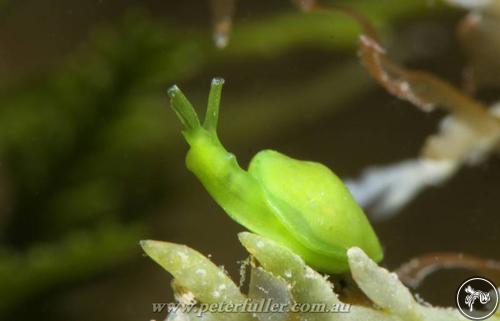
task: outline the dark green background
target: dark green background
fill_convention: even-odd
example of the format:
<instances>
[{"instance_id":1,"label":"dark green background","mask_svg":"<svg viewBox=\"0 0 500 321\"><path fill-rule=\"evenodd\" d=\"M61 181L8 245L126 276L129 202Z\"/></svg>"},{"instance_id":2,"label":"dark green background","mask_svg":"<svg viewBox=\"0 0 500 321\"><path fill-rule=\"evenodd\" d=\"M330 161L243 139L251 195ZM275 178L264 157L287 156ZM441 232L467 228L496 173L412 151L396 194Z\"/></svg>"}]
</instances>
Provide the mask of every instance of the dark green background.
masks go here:
<instances>
[{"instance_id":1,"label":"dark green background","mask_svg":"<svg viewBox=\"0 0 500 321\"><path fill-rule=\"evenodd\" d=\"M209 7L206 1L89 1L2 1L0 13L0 320L144 320L164 318L151 312L151 303L171 301L170 276L142 254L137 242L142 239L157 239L186 244L211 257L236 276L239 267L236 261L247 257L235 235L243 229L223 213L184 166L185 145L173 112L169 109L165 89L176 82L201 112L204 108L211 78L218 75L225 78L220 124L220 138L244 166L257 151L270 147L296 158L323 162L342 177L356 177L366 166L391 163L416 157L427 135L434 132L442 113L424 114L411 105L388 95L371 80L355 58L357 27L345 17L323 17L303 15L287 1L239 1L235 21L235 29L228 49L216 50L211 41ZM493 157L478 167L463 169L444 186L425 191L393 219L373 224L387 253L383 264L392 270L414 256L432 251L457 251L498 259L500 162ZM409 66L430 70L459 86L465 59L455 38L455 26L465 12L424 1L365 1L350 2L375 21L392 55ZM442 271L432 276L417 292L433 304L452 305L456 288L470 271ZM499 90L479 92L487 103Z\"/></svg>"}]
</instances>

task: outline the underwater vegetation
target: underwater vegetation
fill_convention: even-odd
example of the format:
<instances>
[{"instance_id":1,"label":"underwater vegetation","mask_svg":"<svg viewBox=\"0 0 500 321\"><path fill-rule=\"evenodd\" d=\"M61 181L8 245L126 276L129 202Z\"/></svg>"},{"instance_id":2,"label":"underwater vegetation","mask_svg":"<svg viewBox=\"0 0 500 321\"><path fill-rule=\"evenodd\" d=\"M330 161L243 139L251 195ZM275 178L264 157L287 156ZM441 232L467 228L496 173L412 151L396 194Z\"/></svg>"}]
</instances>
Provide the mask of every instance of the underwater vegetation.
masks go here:
<instances>
[{"instance_id":1,"label":"underwater vegetation","mask_svg":"<svg viewBox=\"0 0 500 321\"><path fill-rule=\"evenodd\" d=\"M242 305L245 300L259 302L266 299L285 305L302 304L305 308L317 304L317 309L283 313L221 313L206 311L187 312L179 309L170 313L166 320L172 321L205 320L300 320L319 321L336 320L383 321L387 320L402 321L448 321L468 320L455 309L433 307L426 303L418 302L411 293L398 279L396 275L378 266L360 248L354 247L347 251L348 262L352 278L371 302L371 306L343 303L335 292L335 287L325 277L306 265L302 259L290 250L264 237L246 232L238 234L240 241L254 259L251 269L248 294L242 294L240 289L225 272L200 253L184 245L155 241L142 241L141 245L146 253L155 261L174 276L173 287L179 302L187 306L198 304L215 304L225 302ZM338 312L323 313L318 309L322 304L327 307L340 306ZM500 313L489 317L489 320L500 320Z\"/></svg>"}]
</instances>

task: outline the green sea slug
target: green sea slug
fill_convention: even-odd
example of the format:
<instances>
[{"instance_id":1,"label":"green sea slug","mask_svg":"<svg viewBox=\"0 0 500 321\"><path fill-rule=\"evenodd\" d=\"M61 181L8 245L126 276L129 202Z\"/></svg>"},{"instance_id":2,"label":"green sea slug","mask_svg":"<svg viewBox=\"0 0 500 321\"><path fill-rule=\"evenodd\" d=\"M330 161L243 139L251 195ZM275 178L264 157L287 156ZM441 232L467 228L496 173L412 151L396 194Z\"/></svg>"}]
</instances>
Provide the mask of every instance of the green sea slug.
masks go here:
<instances>
[{"instance_id":1,"label":"green sea slug","mask_svg":"<svg viewBox=\"0 0 500 321\"><path fill-rule=\"evenodd\" d=\"M361 248L375 261L381 261L383 254L379 241L365 215L342 182L331 170L319 163L294 159L273 150L263 150L254 156L247 171L241 168L234 155L225 150L216 133L223 79L216 78L212 82L205 119L202 125L194 108L176 85L167 90L171 100L171 105L184 127L183 134L190 147L186 159L187 168L194 173L217 203L237 222L253 232L272 239L289 248L304 259L308 264L320 271L331 273L341 273L348 270L347 249L356 246Z\"/></svg>"}]
</instances>

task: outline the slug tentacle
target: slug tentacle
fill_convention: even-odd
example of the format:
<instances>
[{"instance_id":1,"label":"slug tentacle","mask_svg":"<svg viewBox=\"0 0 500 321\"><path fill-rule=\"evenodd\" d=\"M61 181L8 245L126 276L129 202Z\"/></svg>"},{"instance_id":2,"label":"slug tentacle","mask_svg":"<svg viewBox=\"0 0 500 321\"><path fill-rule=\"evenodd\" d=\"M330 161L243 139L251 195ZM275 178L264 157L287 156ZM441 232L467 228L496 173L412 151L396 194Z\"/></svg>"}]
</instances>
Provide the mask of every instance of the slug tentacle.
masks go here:
<instances>
[{"instance_id":1,"label":"slug tentacle","mask_svg":"<svg viewBox=\"0 0 500 321\"><path fill-rule=\"evenodd\" d=\"M168 94L170 98L172 108L177 115L184 127L186 131L191 131L196 129L200 127L200 123L198 117L194 108L189 101L182 92L176 85L174 85L168 89Z\"/></svg>"},{"instance_id":2,"label":"slug tentacle","mask_svg":"<svg viewBox=\"0 0 500 321\"><path fill-rule=\"evenodd\" d=\"M224 83L224 79L220 78L213 78L211 85L211 89L209 93L207 110L203 126L205 129L216 134L217 126L218 121L219 109L221 98L222 87Z\"/></svg>"}]
</instances>

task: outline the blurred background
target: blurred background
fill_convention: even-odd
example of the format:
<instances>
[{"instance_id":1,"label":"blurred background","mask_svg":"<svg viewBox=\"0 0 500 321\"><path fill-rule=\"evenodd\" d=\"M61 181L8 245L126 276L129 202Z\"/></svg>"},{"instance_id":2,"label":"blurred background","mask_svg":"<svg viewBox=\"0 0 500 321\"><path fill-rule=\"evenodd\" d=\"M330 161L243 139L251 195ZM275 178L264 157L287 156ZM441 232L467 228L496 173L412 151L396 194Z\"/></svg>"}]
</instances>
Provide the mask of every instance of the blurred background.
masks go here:
<instances>
[{"instance_id":1,"label":"blurred background","mask_svg":"<svg viewBox=\"0 0 500 321\"><path fill-rule=\"evenodd\" d=\"M237 279L240 260L247 256L235 236L242 229L219 208L183 164L187 147L180 133L181 127L169 107L165 89L176 82L200 111L204 110L211 77L225 77L220 123L220 139L245 167L256 152L267 147L297 158L318 161L332 168L340 177L357 177L366 166L391 163L417 156L426 137L435 131L442 112L425 114L408 103L390 96L369 77L356 58L358 27L345 16L324 16L301 13L290 1L238 1L230 41L226 49L219 49L213 44L211 9L208 1L59 0L27 1L1 0L0 11L0 320L161 320L165 316L152 313L151 302L171 302L170 275L142 254L138 244L140 239L156 239L186 244L213 259ZM385 250L384 266L393 269L417 255L435 251L456 251L499 260L500 214L498 208L500 184L500 160L493 157L479 166L465 168L442 187L428 189L391 219L373 223ZM456 39L456 26L466 12L437 1L412 0L346 1L374 22L393 58L411 67L429 70L460 87L466 59ZM441 271L430 277L417 292L432 304L453 306L456 288L471 271ZM498 88L478 91L478 97L488 103L499 97Z\"/></svg>"}]
</instances>

